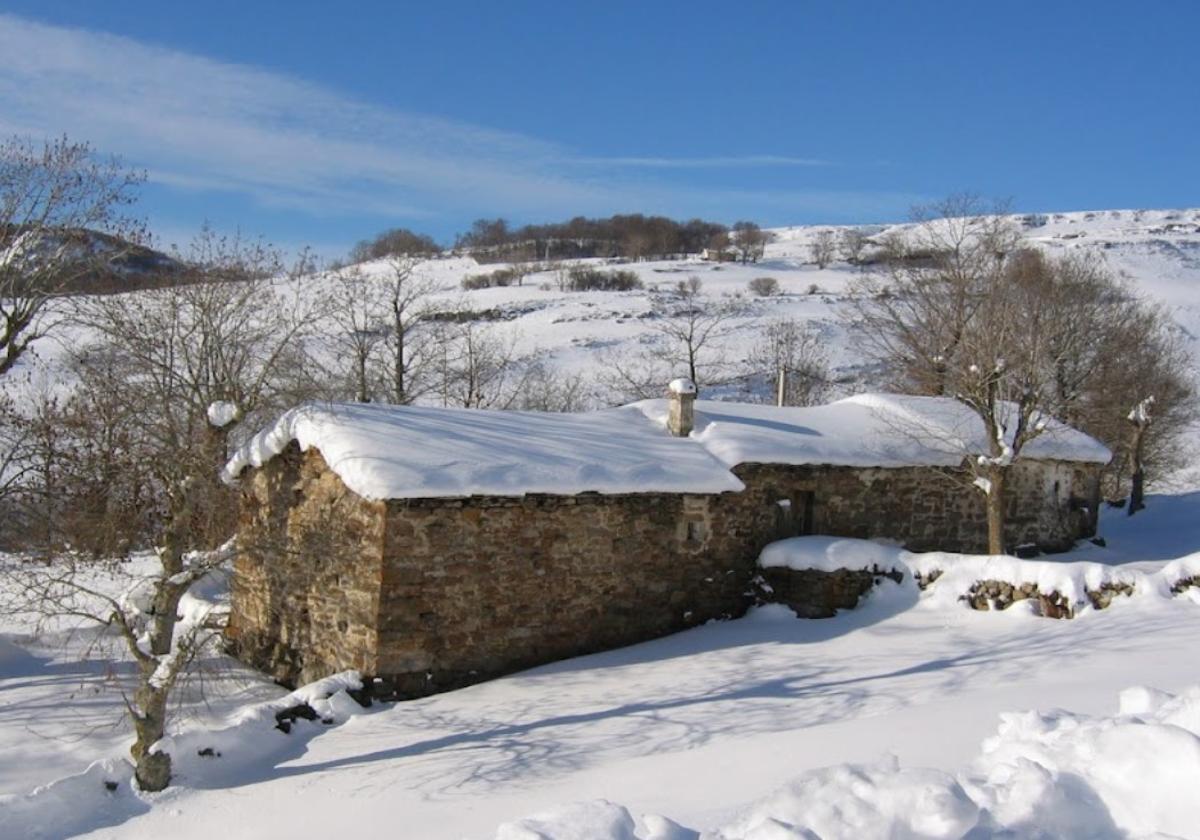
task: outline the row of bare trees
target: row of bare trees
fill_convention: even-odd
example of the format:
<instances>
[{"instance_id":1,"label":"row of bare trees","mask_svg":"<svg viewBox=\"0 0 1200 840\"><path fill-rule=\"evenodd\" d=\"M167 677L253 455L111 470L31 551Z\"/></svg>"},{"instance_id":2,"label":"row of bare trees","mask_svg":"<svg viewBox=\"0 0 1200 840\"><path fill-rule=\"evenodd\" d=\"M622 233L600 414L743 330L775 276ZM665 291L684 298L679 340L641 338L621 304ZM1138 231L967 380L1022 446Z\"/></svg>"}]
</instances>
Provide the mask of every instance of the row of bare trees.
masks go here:
<instances>
[{"instance_id":1,"label":"row of bare trees","mask_svg":"<svg viewBox=\"0 0 1200 840\"><path fill-rule=\"evenodd\" d=\"M646 323L649 329L640 352L607 354L600 380L611 403L662 396L663 383L685 375L703 390L716 389L741 399L768 400L785 405L812 405L820 402L831 392L834 382L821 330L811 322L791 318L757 319L742 298L704 296L702 281L694 275L671 289L654 291Z\"/></svg>"},{"instance_id":2,"label":"row of bare trees","mask_svg":"<svg viewBox=\"0 0 1200 840\"><path fill-rule=\"evenodd\" d=\"M504 218L476 220L469 231L457 237L456 247L474 255L477 260L506 262L604 257L622 257L635 260L655 256L696 253L708 247L712 237L727 232L724 225L699 219L680 222L665 217L627 214L601 218L575 217L567 222L513 227Z\"/></svg>"},{"instance_id":3,"label":"row of bare trees","mask_svg":"<svg viewBox=\"0 0 1200 840\"><path fill-rule=\"evenodd\" d=\"M1176 463L1184 429L1196 419L1195 382L1185 349L1167 311L1140 300L1127 285L1117 281L1096 257L1070 252L1055 255L1024 247L1011 219L999 209L987 210L972 196L957 196L924 211L907 236L891 238L877 270L861 275L854 288L852 318L863 347L890 371L892 387L901 392L951 397L970 410L985 428L987 445L982 451L964 452L969 481L987 495L990 551L1003 552L1004 486L1012 466L1030 443L1045 433L1052 417L1082 428L1105 442L1116 455L1106 476L1109 495L1116 495L1131 472L1140 493L1146 468L1162 472Z\"/></svg>"}]
</instances>

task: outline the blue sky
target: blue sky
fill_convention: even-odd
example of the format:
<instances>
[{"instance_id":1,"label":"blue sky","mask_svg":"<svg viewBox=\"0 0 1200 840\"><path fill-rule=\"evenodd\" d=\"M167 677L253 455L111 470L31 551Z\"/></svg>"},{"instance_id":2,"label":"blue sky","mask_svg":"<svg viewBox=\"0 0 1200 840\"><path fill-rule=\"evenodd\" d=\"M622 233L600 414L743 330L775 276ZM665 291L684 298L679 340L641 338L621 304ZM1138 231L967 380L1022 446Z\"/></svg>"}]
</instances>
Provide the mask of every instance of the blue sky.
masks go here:
<instances>
[{"instance_id":1,"label":"blue sky","mask_svg":"<svg viewBox=\"0 0 1200 840\"><path fill-rule=\"evenodd\" d=\"M475 218L502 215L517 223L635 211L774 224L903 220L911 205L963 190L1011 200L1018 210L1200 206L1200 3L746 2L425 2L82 2L38 1L0 3L0 134L70 134L150 172L141 210L165 240L181 240L203 221L265 236L289 248L308 242L330 257L383 227L407 226L448 242Z\"/></svg>"}]
</instances>

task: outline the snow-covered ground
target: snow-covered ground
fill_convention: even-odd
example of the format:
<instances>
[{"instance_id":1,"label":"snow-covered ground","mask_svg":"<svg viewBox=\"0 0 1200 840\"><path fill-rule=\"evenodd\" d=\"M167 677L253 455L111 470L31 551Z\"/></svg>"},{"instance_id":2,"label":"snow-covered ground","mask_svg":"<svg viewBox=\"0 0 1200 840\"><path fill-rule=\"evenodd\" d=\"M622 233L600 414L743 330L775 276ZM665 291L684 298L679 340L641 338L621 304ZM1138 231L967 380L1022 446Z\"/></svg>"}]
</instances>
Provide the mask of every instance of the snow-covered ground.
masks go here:
<instances>
[{"instance_id":1,"label":"snow-covered ground","mask_svg":"<svg viewBox=\"0 0 1200 840\"><path fill-rule=\"evenodd\" d=\"M1037 617L1019 605L1003 612L975 612L942 591L949 578L922 592L886 581L860 608L827 620L799 620L783 607L763 607L740 620L709 625L642 645L562 662L444 695L360 711L342 694L326 706L336 725L300 721L289 735L275 730L270 712L295 700L234 664L209 688L208 707L193 695L175 744L176 784L162 795L131 793L121 759L128 734L114 727L120 699L105 680L112 661L78 666L74 654L30 644L11 623L0 637L0 786L0 821L6 836L225 837L321 836L355 827L418 838L672 837L657 819L625 832L620 809L570 804L605 799L637 816L660 815L696 831L724 831L726 837L962 836L955 827L1001 818L1016 826L1034 804L1046 836L1076 836L1069 826L1092 826L1096 837L1142 836L1152 829L1179 836L1200 836L1200 821L1180 823L1178 785L1200 782L1200 708L1196 697L1171 703L1154 693L1119 693L1137 685L1177 694L1200 683L1194 644L1200 629L1200 600L1191 589L1173 598L1153 589L1063 622ZM912 797L922 798L926 827L948 821L946 830L887 835L877 809L916 820ZM1164 517L1108 518L1132 545L1141 535L1153 546ZM1170 512L1180 528L1193 524L1195 510L1155 496L1148 510ZM817 836L761 827L764 818L810 819ZM816 806L853 809L856 795L876 809L839 824ZM564 825L541 835L519 820L547 812ZM31 788L78 772L101 758L111 762L28 795ZM1137 564L1137 574L1149 575L1169 564L1162 560ZM1000 717L1024 709L1040 715ZM210 746L220 757L197 754Z\"/></svg>"},{"instance_id":2,"label":"snow-covered ground","mask_svg":"<svg viewBox=\"0 0 1200 840\"><path fill-rule=\"evenodd\" d=\"M1188 792L1200 782L1200 700L1188 688L1200 685L1200 607L1193 589L1173 596L1152 585L1172 562L1200 551L1199 457L1168 494L1156 495L1136 518L1105 510L1101 528L1108 546L1086 545L1052 562L1103 564L1102 575L1147 581L1141 594L1063 622L1037 617L1020 604L1002 612L974 612L957 600L953 575L924 591L887 581L858 609L827 620L798 620L780 606L629 648L566 661L435 697L361 711L333 684L306 693L334 723L299 721L289 735L274 729L273 711L300 699L225 657L211 655L205 683L184 693L173 729L176 779L164 794L132 793L124 757L131 737L120 716L128 666L97 633L60 627L35 639L28 617L0 615L0 837L282 837L380 833L407 838L588 838L781 838L958 837L976 824L973 836L1060 837L1200 837L1200 810ZM648 293L560 293L549 275L528 277L522 287L460 292L458 280L480 268L459 259L432 261L423 269L473 310L500 309L513 318L495 322L565 371L598 377L605 351L627 353L645 345ZM1146 295L1168 306L1195 349L1200 331L1200 210L1054 214L1025 234L1050 249L1093 248ZM750 309L727 340L737 350L759 319L789 315L818 323L839 372L862 381L862 363L836 320L855 268L839 262L821 271L807 261L813 228L780 229L763 262L750 266L675 261L629 265L651 286L699 275L706 295L745 295L749 279L775 276L784 292L775 298L747 298ZM1096 568L1001 562L1005 574L1078 575L1083 584ZM58 348L47 340L25 371L52 383Z\"/></svg>"}]
</instances>

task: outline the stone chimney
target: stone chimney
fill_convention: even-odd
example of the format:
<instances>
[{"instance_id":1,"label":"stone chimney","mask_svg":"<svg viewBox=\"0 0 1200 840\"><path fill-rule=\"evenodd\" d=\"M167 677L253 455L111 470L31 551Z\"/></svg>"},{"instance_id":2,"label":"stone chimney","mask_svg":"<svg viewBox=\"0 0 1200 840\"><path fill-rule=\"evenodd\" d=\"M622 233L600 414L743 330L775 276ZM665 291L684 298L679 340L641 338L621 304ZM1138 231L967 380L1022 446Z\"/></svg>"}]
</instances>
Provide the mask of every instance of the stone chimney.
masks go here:
<instances>
[{"instance_id":1,"label":"stone chimney","mask_svg":"<svg viewBox=\"0 0 1200 840\"><path fill-rule=\"evenodd\" d=\"M668 385L669 408L668 429L673 436L682 437L687 437L694 428L694 406L697 390L695 383L691 380L686 378L672 380Z\"/></svg>"}]
</instances>

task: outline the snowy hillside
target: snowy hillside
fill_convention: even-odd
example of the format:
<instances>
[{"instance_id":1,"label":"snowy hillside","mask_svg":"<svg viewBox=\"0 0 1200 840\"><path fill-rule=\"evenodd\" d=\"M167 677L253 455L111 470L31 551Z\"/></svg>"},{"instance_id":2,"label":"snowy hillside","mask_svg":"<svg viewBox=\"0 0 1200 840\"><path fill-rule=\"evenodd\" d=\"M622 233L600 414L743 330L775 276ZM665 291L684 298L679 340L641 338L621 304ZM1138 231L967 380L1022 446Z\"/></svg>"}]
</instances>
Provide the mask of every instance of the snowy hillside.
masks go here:
<instances>
[{"instance_id":1,"label":"snowy hillside","mask_svg":"<svg viewBox=\"0 0 1200 840\"><path fill-rule=\"evenodd\" d=\"M863 268L838 259L822 270L813 261L810 247L820 231L844 231L844 227L808 226L776 229L761 261L751 264L706 262L699 259L624 263L612 267L636 272L646 287L642 292L559 292L555 271L528 275L521 286L462 291L458 285L464 276L496 269L496 265L476 266L468 257L428 261L420 269L444 288L443 298L458 308L489 313L500 329L516 336L523 352L544 354L562 371L582 374L590 382L602 381L606 359L637 357L655 337L647 322L653 289L668 289L694 275L702 280L702 295L718 299L741 296L745 307L713 356L729 361L743 357L765 319L790 318L811 322L819 328L843 393L871 385L871 375L848 340L839 318L850 282ZM1116 210L1013 217L1027 242L1052 252L1081 251L1100 255L1113 273L1127 280L1139 294L1168 306L1200 359L1200 210ZM780 294L762 298L749 293L751 280L772 277L779 283ZM910 224L859 228L874 240L905 231ZM386 274L386 265L368 263L361 266L368 274ZM601 386L594 397L603 404L613 396ZM734 389L721 394L729 398L745 397L745 392Z\"/></svg>"},{"instance_id":2,"label":"snowy hillside","mask_svg":"<svg viewBox=\"0 0 1200 840\"><path fill-rule=\"evenodd\" d=\"M701 296L717 301L739 298L740 310L721 329L722 334L710 355L720 373L732 373L759 336L763 323L781 317L811 323L817 328L839 384L834 397L862 390L874 384L861 356L848 339L840 320L850 282L863 268L838 259L820 270L810 256L813 239L822 231L842 231L840 227L810 226L775 229L761 261L752 264L704 262L697 257L684 260L646 261L597 266L635 272L644 284L642 291L560 291L562 266L527 275L519 285L465 291L462 278L503 268L492 263L481 267L470 257L452 256L419 263L415 273L438 289L429 302L435 307L457 312L514 341L516 353L537 356L556 371L583 376L588 405L599 406L623 401L604 376L614 360L635 360L653 352L660 337L652 327L653 292L670 289L693 275L701 280ZM1080 250L1100 255L1114 273L1127 280L1137 292L1168 307L1200 359L1200 210L1117 210L1014 217L1028 243L1056 252ZM65 331L37 345L41 362L26 363L26 370L46 372L46 380L57 381L54 362L64 346L77 346L87 336ZM740 382L708 394L720 398L768 397L765 384ZM328 294L333 283L330 275L320 274L295 280L302 296ZM778 281L779 294L760 298L749 291L750 281L764 276ZM365 276L383 283L390 270L385 260L357 266ZM883 238L910 225L860 227L871 238Z\"/></svg>"},{"instance_id":3,"label":"snowy hillside","mask_svg":"<svg viewBox=\"0 0 1200 840\"><path fill-rule=\"evenodd\" d=\"M11 265L19 267L34 265L48 260L63 267L61 285L56 285L55 291L79 293L128 291L158 285L184 271L184 265L173 257L145 245L134 244L112 235L85 229L69 229L51 234L44 231L20 233L0 251L0 266Z\"/></svg>"}]
</instances>

